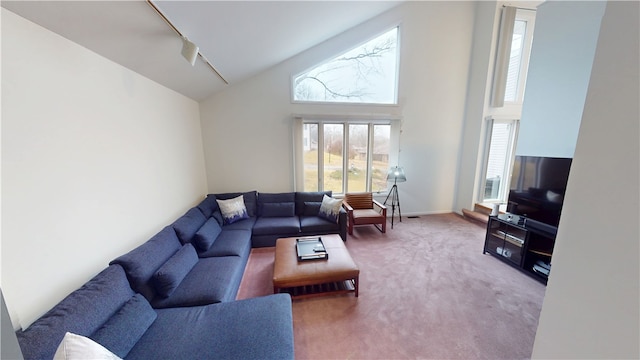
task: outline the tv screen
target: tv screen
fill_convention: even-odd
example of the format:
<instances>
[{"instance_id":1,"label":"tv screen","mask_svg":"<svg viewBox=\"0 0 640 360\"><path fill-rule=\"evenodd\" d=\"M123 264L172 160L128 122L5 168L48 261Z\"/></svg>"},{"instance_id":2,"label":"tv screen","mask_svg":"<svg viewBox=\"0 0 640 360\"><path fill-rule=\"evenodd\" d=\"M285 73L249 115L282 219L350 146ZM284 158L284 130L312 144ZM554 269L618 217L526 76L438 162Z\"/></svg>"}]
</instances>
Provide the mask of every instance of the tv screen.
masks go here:
<instances>
[{"instance_id":1,"label":"tv screen","mask_svg":"<svg viewBox=\"0 0 640 360\"><path fill-rule=\"evenodd\" d=\"M571 158L538 157L534 156L516 156L513 168L510 186L507 211L513 214L520 215L550 225L557 227L559 222L572 160Z\"/></svg>"}]
</instances>

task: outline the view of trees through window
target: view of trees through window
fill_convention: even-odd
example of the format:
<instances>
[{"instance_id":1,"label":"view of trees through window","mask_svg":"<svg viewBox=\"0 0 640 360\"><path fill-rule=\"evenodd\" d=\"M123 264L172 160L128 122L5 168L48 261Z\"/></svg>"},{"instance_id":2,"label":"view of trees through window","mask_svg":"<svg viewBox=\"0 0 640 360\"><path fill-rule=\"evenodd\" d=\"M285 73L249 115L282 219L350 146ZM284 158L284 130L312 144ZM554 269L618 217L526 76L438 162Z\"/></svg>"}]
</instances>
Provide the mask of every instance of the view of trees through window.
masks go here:
<instances>
[{"instance_id":1,"label":"view of trees through window","mask_svg":"<svg viewBox=\"0 0 640 360\"><path fill-rule=\"evenodd\" d=\"M293 100L298 101L394 104L397 102L397 72L398 28L397 27L353 49L294 78L293 89Z\"/></svg>"},{"instance_id":2,"label":"view of trees through window","mask_svg":"<svg viewBox=\"0 0 640 360\"><path fill-rule=\"evenodd\" d=\"M358 123L344 123L305 123L303 127L304 161L304 191L331 190L336 193L367 191L385 191L387 186L386 175L389 166L389 159L391 128L390 124ZM317 152L322 148L321 155Z\"/></svg>"}]
</instances>

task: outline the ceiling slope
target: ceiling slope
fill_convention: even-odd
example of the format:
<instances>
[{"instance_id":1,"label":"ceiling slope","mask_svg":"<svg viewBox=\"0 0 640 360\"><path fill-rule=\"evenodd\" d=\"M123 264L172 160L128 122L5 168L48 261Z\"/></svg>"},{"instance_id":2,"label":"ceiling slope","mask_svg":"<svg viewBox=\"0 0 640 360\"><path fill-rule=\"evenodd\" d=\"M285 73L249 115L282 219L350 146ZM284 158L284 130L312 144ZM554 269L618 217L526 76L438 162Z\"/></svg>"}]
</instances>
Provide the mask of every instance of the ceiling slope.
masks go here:
<instances>
[{"instance_id":1,"label":"ceiling slope","mask_svg":"<svg viewBox=\"0 0 640 360\"><path fill-rule=\"evenodd\" d=\"M238 83L400 4L400 1L154 1L153 3L181 33L199 46L201 52L230 84L226 85L200 58L193 67L180 55L182 41L146 1L3 1L1 6L142 75L197 101L205 99L228 86Z\"/></svg>"}]
</instances>

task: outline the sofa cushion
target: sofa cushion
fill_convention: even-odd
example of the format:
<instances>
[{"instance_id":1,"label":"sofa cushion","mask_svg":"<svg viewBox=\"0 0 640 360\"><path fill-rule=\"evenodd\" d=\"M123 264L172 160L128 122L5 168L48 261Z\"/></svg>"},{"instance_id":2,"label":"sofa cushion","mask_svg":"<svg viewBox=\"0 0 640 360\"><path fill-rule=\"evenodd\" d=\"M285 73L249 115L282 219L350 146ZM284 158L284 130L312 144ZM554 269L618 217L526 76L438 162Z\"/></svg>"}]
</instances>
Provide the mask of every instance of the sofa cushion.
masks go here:
<instances>
[{"instance_id":1,"label":"sofa cushion","mask_svg":"<svg viewBox=\"0 0 640 360\"><path fill-rule=\"evenodd\" d=\"M149 240L128 253L121 256L111 262L111 264L119 264L124 268L133 290L142 294L150 301L155 295L155 289L151 279L159 268L172 256L181 248L181 244L172 226L167 226Z\"/></svg>"},{"instance_id":2,"label":"sofa cushion","mask_svg":"<svg viewBox=\"0 0 640 360\"><path fill-rule=\"evenodd\" d=\"M214 194L215 198L221 200L226 200L234 198L238 196L242 195L244 200L248 215L252 217L256 216L257 212L257 191L250 191L242 193L240 192L230 193L226 193Z\"/></svg>"},{"instance_id":3,"label":"sofa cushion","mask_svg":"<svg viewBox=\"0 0 640 360\"><path fill-rule=\"evenodd\" d=\"M218 210L214 211L211 216L213 218L217 221L220 226L224 225L224 220L222 216L221 212L218 208ZM216 203L217 205L217 202Z\"/></svg>"},{"instance_id":4,"label":"sofa cushion","mask_svg":"<svg viewBox=\"0 0 640 360\"><path fill-rule=\"evenodd\" d=\"M121 358L117 356L104 347L89 338L69 332L67 332L58 347L54 355L53 360L85 360L90 359L113 360L120 360Z\"/></svg>"},{"instance_id":5,"label":"sofa cushion","mask_svg":"<svg viewBox=\"0 0 640 360\"><path fill-rule=\"evenodd\" d=\"M206 218L207 218L211 217L214 212L219 210L219 208L214 195L208 194L197 206L197 208L202 212L205 217Z\"/></svg>"},{"instance_id":6,"label":"sofa cushion","mask_svg":"<svg viewBox=\"0 0 640 360\"><path fill-rule=\"evenodd\" d=\"M316 216L320 213L319 212L322 202L318 202L304 202L304 210L302 214L304 216Z\"/></svg>"},{"instance_id":7,"label":"sofa cushion","mask_svg":"<svg viewBox=\"0 0 640 360\"><path fill-rule=\"evenodd\" d=\"M205 251L199 252L198 256L202 258L206 257L223 256L239 256L248 258L251 248L251 230L226 230L221 232L216 240L210 248Z\"/></svg>"},{"instance_id":8,"label":"sofa cushion","mask_svg":"<svg viewBox=\"0 0 640 360\"><path fill-rule=\"evenodd\" d=\"M198 261L198 256L195 249L192 244L185 244L181 249L170 258L158 269L153 278L154 283L156 288L157 294L166 298L172 294L182 281L193 268Z\"/></svg>"},{"instance_id":9,"label":"sofa cushion","mask_svg":"<svg viewBox=\"0 0 640 360\"><path fill-rule=\"evenodd\" d=\"M213 244L216 240L222 230L220 225L215 218L209 218L205 223L196 233L193 240L199 251L205 251L209 249Z\"/></svg>"},{"instance_id":10,"label":"sofa cushion","mask_svg":"<svg viewBox=\"0 0 640 360\"><path fill-rule=\"evenodd\" d=\"M249 217L251 218L241 220L232 224L225 224L223 227L223 231L230 230L247 230L251 231L257 219L257 217Z\"/></svg>"},{"instance_id":11,"label":"sofa cushion","mask_svg":"<svg viewBox=\"0 0 640 360\"><path fill-rule=\"evenodd\" d=\"M100 328L89 337L97 342L121 358L126 357L129 352L155 320L157 315L148 302L141 294L136 294L128 301Z\"/></svg>"},{"instance_id":12,"label":"sofa cushion","mask_svg":"<svg viewBox=\"0 0 640 360\"><path fill-rule=\"evenodd\" d=\"M25 359L52 359L58 346L68 331L83 336L89 336L103 324L134 295L122 266L113 265L108 267L86 283L80 288L71 293L45 314L34 322L27 329L15 332Z\"/></svg>"},{"instance_id":13,"label":"sofa cushion","mask_svg":"<svg viewBox=\"0 0 640 360\"><path fill-rule=\"evenodd\" d=\"M254 225L252 232L256 235L269 235L274 234L291 235L300 232L300 224L298 216L293 216L291 217L258 217Z\"/></svg>"},{"instance_id":14,"label":"sofa cushion","mask_svg":"<svg viewBox=\"0 0 640 360\"><path fill-rule=\"evenodd\" d=\"M299 215L303 215L305 207L304 206L304 202L322 202L324 194L330 197L332 196L332 191L327 191L323 192L295 192L296 214Z\"/></svg>"},{"instance_id":15,"label":"sofa cushion","mask_svg":"<svg viewBox=\"0 0 640 360\"><path fill-rule=\"evenodd\" d=\"M202 212L196 207L190 209L182 216L176 220L173 224L174 229L176 233L182 244L191 242L195 234L201 226L205 223L206 219Z\"/></svg>"},{"instance_id":16,"label":"sofa cushion","mask_svg":"<svg viewBox=\"0 0 640 360\"><path fill-rule=\"evenodd\" d=\"M219 302L234 301L237 294L237 291L241 281L247 259L236 256L223 256L219 257L201 258L175 290L168 298L156 297L151 301L151 305L155 308L179 307L205 305Z\"/></svg>"},{"instance_id":17,"label":"sofa cushion","mask_svg":"<svg viewBox=\"0 0 640 360\"><path fill-rule=\"evenodd\" d=\"M217 199L218 204L220 207L225 224L231 224L233 223L249 217L242 195L231 199L225 200L221 200Z\"/></svg>"},{"instance_id":18,"label":"sofa cushion","mask_svg":"<svg viewBox=\"0 0 640 360\"><path fill-rule=\"evenodd\" d=\"M284 203L267 203L261 204L261 217L286 217L295 216L295 202L286 202Z\"/></svg>"},{"instance_id":19,"label":"sofa cushion","mask_svg":"<svg viewBox=\"0 0 640 360\"><path fill-rule=\"evenodd\" d=\"M328 196L324 195L318 215L320 217L335 223L338 223L339 216L340 210L342 206L342 199L334 199Z\"/></svg>"},{"instance_id":20,"label":"sofa cushion","mask_svg":"<svg viewBox=\"0 0 640 360\"><path fill-rule=\"evenodd\" d=\"M300 216L301 231L306 234L314 234L333 233L337 232L340 228L338 223L332 222L318 216Z\"/></svg>"},{"instance_id":21,"label":"sofa cushion","mask_svg":"<svg viewBox=\"0 0 640 360\"><path fill-rule=\"evenodd\" d=\"M127 359L282 359L294 359L293 327L291 301L288 294L276 294L268 296L198 307L158 309L158 318L128 355Z\"/></svg>"}]
</instances>

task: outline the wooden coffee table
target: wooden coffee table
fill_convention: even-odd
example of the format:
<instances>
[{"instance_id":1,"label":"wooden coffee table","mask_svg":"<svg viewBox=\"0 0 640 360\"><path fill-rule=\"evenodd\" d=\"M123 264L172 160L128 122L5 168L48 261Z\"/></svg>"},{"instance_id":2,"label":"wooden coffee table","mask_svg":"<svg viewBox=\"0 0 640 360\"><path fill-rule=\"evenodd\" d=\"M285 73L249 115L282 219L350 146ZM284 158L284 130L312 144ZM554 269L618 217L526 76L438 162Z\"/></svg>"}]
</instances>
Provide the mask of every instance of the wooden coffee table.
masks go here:
<instances>
[{"instance_id":1,"label":"wooden coffee table","mask_svg":"<svg viewBox=\"0 0 640 360\"><path fill-rule=\"evenodd\" d=\"M358 291L359 269L354 262L339 235L320 235L328 254L328 259L298 261L296 251L296 237L284 238L277 239L275 256L273 281L274 293L287 292L291 294L293 298L298 298L323 295L354 292L355 297L358 297Z\"/></svg>"}]
</instances>

